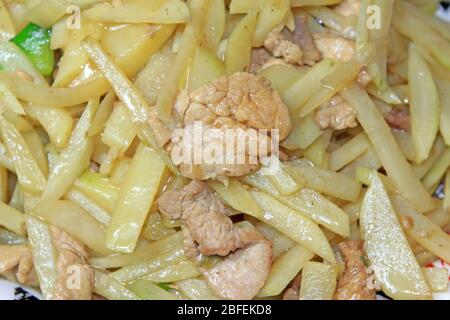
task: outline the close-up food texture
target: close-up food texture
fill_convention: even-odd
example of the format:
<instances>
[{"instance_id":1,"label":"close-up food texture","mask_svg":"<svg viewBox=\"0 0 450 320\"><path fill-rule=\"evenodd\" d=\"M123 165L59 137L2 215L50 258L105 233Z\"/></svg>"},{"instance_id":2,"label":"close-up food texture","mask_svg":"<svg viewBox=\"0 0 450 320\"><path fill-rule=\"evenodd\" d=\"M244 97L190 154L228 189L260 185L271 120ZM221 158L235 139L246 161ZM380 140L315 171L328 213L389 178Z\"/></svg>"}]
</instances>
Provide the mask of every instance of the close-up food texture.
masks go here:
<instances>
[{"instance_id":1,"label":"close-up food texture","mask_svg":"<svg viewBox=\"0 0 450 320\"><path fill-rule=\"evenodd\" d=\"M11 299L7 287L34 299L59 300L400 300L449 299L450 241L450 24L445 3L429 0L0 0L0 299Z\"/></svg>"}]
</instances>

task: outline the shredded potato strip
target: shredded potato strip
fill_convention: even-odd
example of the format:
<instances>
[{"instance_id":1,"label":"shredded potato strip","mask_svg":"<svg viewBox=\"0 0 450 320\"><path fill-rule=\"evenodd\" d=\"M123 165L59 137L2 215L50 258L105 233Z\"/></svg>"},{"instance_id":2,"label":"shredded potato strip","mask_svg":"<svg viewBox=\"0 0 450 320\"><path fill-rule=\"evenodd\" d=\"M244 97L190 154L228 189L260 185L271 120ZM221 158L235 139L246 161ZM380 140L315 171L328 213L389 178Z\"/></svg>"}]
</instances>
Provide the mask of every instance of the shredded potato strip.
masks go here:
<instances>
[{"instance_id":1,"label":"shredded potato strip","mask_svg":"<svg viewBox=\"0 0 450 320\"><path fill-rule=\"evenodd\" d=\"M44 100L39 103L27 103L23 104L23 108L28 115L33 118L38 120L49 134L50 138L55 145L59 147L63 147L68 139L72 129L73 121L68 110L53 108L48 105L48 101ZM5 71L12 72L18 75L23 74L30 77L34 83L49 88L47 81L39 72L24 53L12 42L4 42L0 44L0 64ZM7 87L8 91L12 91L11 86L7 82L3 82L3 86ZM31 95L30 91L25 89L24 95L27 96ZM18 98L17 92L11 92ZM25 101L30 101L27 99L21 99ZM21 84L19 88L23 88ZM22 80L27 80L19 78Z\"/></svg>"},{"instance_id":2,"label":"shredded potato strip","mask_svg":"<svg viewBox=\"0 0 450 320\"><path fill-rule=\"evenodd\" d=\"M175 282L175 284L179 289L181 293L189 299L194 300L219 300L219 299L210 288L205 280L201 278L195 278L191 279L187 279L182 281Z\"/></svg>"},{"instance_id":3,"label":"shredded potato strip","mask_svg":"<svg viewBox=\"0 0 450 320\"><path fill-rule=\"evenodd\" d=\"M148 126L149 115L150 109L141 93L135 88L131 82L112 60L93 39L86 39L84 43L85 48L91 58L97 65L111 84L116 94L126 106L131 116L132 121L135 122L138 128L138 133L141 139L159 152L168 166L174 173L178 172L177 168L173 166L172 162L168 156L156 143L152 132Z\"/></svg>"},{"instance_id":4,"label":"shredded potato strip","mask_svg":"<svg viewBox=\"0 0 450 320\"><path fill-rule=\"evenodd\" d=\"M28 234L29 243L32 251L34 267L39 281L41 291L46 299L51 299L53 294L53 290L57 275L56 274L56 253L52 243L49 227L43 222L31 216L27 216L25 220Z\"/></svg>"},{"instance_id":5,"label":"shredded potato strip","mask_svg":"<svg viewBox=\"0 0 450 320\"><path fill-rule=\"evenodd\" d=\"M106 233L106 238L107 246L111 249L118 252L132 252L136 245L139 236L148 213L163 180L165 172L165 164L156 152L147 147L142 146L136 153L128 169L125 177L120 189L120 191L110 224L108 226Z\"/></svg>"},{"instance_id":6,"label":"shredded potato strip","mask_svg":"<svg viewBox=\"0 0 450 320\"><path fill-rule=\"evenodd\" d=\"M251 51L257 20L258 11L251 11L238 23L230 36L225 53L225 67L228 75L240 71L244 71L250 64Z\"/></svg>"},{"instance_id":7,"label":"shredded potato strip","mask_svg":"<svg viewBox=\"0 0 450 320\"><path fill-rule=\"evenodd\" d=\"M317 19L327 26L329 28L335 31L345 37L351 39L356 39L356 29L352 20L342 16L330 8L326 7L312 6L305 9Z\"/></svg>"},{"instance_id":8,"label":"shredded potato strip","mask_svg":"<svg viewBox=\"0 0 450 320\"><path fill-rule=\"evenodd\" d=\"M15 208L4 203L0 203L0 225L5 227L10 230L19 235L25 236L27 232L26 233L25 219L25 215L17 210Z\"/></svg>"},{"instance_id":9,"label":"shredded potato strip","mask_svg":"<svg viewBox=\"0 0 450 320\"><path fill-rule=\"evenodd\" d=\"M368 285L373 270L383 293L392 299L436 299L436 294L448 290L448 270L430 266L436 259L450 263L450 24L434 16L442 0L0 0L0 247L20 245L31 250L32 263L27 258L1 276L28 285L35 277L24 280L23 270L36 277L44 300L59 298L63 278L72 279L77 274L62 275L67 261L86 268L80 292L71 292L76 299L79 294L96 294L110 300L215 300L224 296L233 298L233 290L221 291L244 276L245 289L257 299L331 300L341 291ZM190 240L196 243L198 235L184 216L175 218L159 209L157 200L168 191L176 191L182 203L190 197L190 182L211 168L209 163L174 164L171 152L182 145L171 134L187 128L192 120L202 121L209 129L290 129L279 143L279 159L272 159L279 170L268 175L260 156L256 167L239 177L227 162L223 172L204 182L233 223L216 232L236 235L237 249L224 256L201 254L199 261L192 259ZM364 278L348 268L351 261L340 245L353 240L363 243L363 258L367 273ZM86 249L76 257L60 253L59 239L53 239L53 227L67 234ZM229 77L250 73L271 86L263 90L252 81L237 89ZM212 231L206 222L198 228L210 243ZM274 110L262 105L270 98L283 100ZM211 146L206 141L189 141L195 149ZM186 223L194 240L186 238ZM198 205L211 205L207 196Z\"/></svg>"},{"instance_id":10,"label":"shredded potato strip","mask_svg":"<svg viewBox=\"0 0 450 320\"><path fill-rule=\"evenodd\" d=\"M389 128L381 114L367 94L361 89L354 85L343 90L342 95L356 111L358 119L372 143L373 146L385 169L397 187L407 199L411 201L419 210L425 212L434 209L434 203L424 187L416 177L410 165L404 157L391 133Z\"/></svg>"},{"instance_id":11,"label":"shredded potato strip","mask_svg":"<svg viewBox=\"0 0 450 320\"><path fill-rule=\"evenodd\" d=\"M194 54L197 47L200 42L200 38L202 35L202 27L199 22L204 20L203 19L206 13L206 1L202 0L194 0L189 2L190 4L193 18L190 23L186 24L181 41L180 49L169 71L169 74L162 85L161 90L157 98L156 107L159 115L163 122L168 123L172 112L172 108L179 90L179 85L189 61Z\"/></svg>"},{"instance_id":12,"label":"shredded potato strip","mask_svg":"<svg viewBox=\"0 0 450 320\"><path fill-rule=\"evenodd\" d=\"M345 144L340 148L332 152L330 155L329 165L331 170L336 171L340 170L346 165L364 153L370 147L370 143L365 133L361 133L354 137Z\"/></svg>"},{"instance_id":13,"label":"shredded potato strip","mask_svg":"<svg viewBox=\"0 0 450 320\"><path fill-rule=\"evenodd\" d=\"M189 9L185 2L178 0L166 0L162 1L158 0L149 1L137 0L131 0L117 7L113 7L108 3L101 3L92 7L84 12L86 19L110 22L133 23L166 23L171 24L188 22L190 18Z\"/></svg>"},{"instance_id":14,"label":"shredded potato strip","mask_svg":"<svg viewBox=\"0 0 450 320\"><path fill-rule=\"evenodd\" d=\"M334 66L332 70L321 82L322 85L318 91L313 94L302 108L299 113L302 118L333 97L336 94L343 88L357 78L362 66L357 60L351 60L347 62L339 62Z\"/></svg>"},{"instance_id":15,"label":"shredded potato strip","mask_svg":"<svg viewBox=\"0 0 450 320\"><path fill-rule=\"evenodd\" d=\"M106 55L98 43L92 38L87 38L83 44L85 49L91 59L95 62L97 66L103 73L105 77L110 83L117 95L127 107L134 122L141 123L145 123L148 119L149 107L146 105L144 97L138 91L133 88L133 84L113 61L112 58Z\"/></svg>"},{"instance_id":16,"label":"shredded potato strip","mask_svg":"<svg viewBox=\"0 0 450 320\"><path fill-rule=\"evenodd\" d=\"M130 290L140 297L141 299L146 300L176 300L178 299L176 295L167 291L156 284L146 279L138 279L129 285L128 288Z\"/></svg>"},{"instance_id":17,"label":"shredded potato strip","mask_svg":"<svg viewBox=\"0 0 450 320\"><path fill-rule=\"evenodd\" d=\"M299 297L300 300L329 300L333 299L335 289L337 280L337 272L333 265L316 262L307 262L304 267L302 274Z\"/></svg>"},{"instance_id":18,"label":"shredded potato strip","mask_svg":"<svg viewBox=\"0 0 450 320\"><path fill-rule=\"evenodd\" d=\"M302 269L307 262L314 257L314 254L300 245L296 245L277 259L273 264L268 278L264 286L259 293L257 297L266 297L275 296L281 293L282 291L289 283Z\"/></svg>"},{"instance_id":19,"label":"shredded potato strip","mask_svg":"<svg viewBox=\"0 0 450 320\"><path fill-rule=\"evenodd\" d=\"M93 152L94 144L92 137L87 136L94 115L97 109L99 104L98 100L92 100L85 109L73 132L66 148L61 151L58 161L49 176L48 181L42 196L42 200L55 199L59 199L68 189L73 183L90 164L90 160Z\"/></svg>"},{"instance_id":20,"label":"shredded potato strip","mask_svg":"<svg viewBox=\"0 0 450 320\"><path fill-rule=\"evenodd\" d=\"M157 241L139 246L131 253L127 254L116 254L104 257L91 257L90 262L93 266L106 269L111 268L118 268L132 265L144 262L149 259L158 257L158 256L177 248L181 248L183 237L181 231L174 234Z\"/></svg>"},{"instance_id":21,"label":"shredded potato strip","mask_svg":"<svg viewBox=\"0 0 450 320\"><path fill-rule=\"evenodd\" d=\"M111 276L115 279L121 282L127 283L139 278L168 266L174 263L177 263L186 259L184 255L183 249L177 248L173 250L153 258L151 258L144 262L125 267L111 273Z\"/></svg>"},{"instance_id":22,"label":"shredded potato strip","mask_svg":"<svg viewBox=\"0 0 450 320\"><path fill-rule=\"evenodd\" d=\"M63 200L46 200L39 203L33 210L32 215L33 215L42 219L46 222L59 228L66 232L82 243L86 244L90 248L96 252L105 255L110 253L105 244L105 234L100 223L97 221L81 208L77 205L71 202ZM64 211L64 215L60 213Z\"/></svg>"},{"instance_id":23,"label":"shredded potato strip","mask_svg":"<svg viewBox=\"0 0 450 320\"><path fill-rule=\"evenodd\" d=\"M446 261L450 261L450 236L442 230L439 226L435 224L424 215L418 212L410 205L406 199L398 195L394 195L392 198L393 205L398 215L401 217L412 219L412 224L410 228L405 228L406 233L422 246L437 256Z\"/></svg>"},{"instance_id":24,"label":"shredded potato strip","mask_svg":"<svg viewBox=\"0 0 450 320\"><path fill-rule=\"evenodd\" d=\"M21 78L11 73L4 72L0 72L0 81L5 82L17 98L34 103L37 105L44 105L48 107L65 107L77 105L99 97L108 91L109 85L105 78L98 77L94 78L85 83L75 87L67 88L51 88L33 83L27 80Z\"/></svg>"},{"instance_id":25,"label":"shredded potato strip","mask_svg":"<svg viewBox=\"0 0 450 320\"><path fill-rule=\"evenodd\" d=\"M119 282L107 274L98 270L95 270L95 282L94 292L108 299L113 300L140 300L138 296L132 291L128 289Z\"/></svg>"},{"instance_id":26,"label":"shredded potato strip","mask_svg":"<svg viewBox=\"0 0 450 320\"><path fill-rule=\"evenodd\" d=\"M280 195L267 178L266 176L258 174L253 174L246 177L242 178L244 182L271 195L293 209L317 223L342 236L348 236L349 232L349 223L347 214L324 197L319 193L313 190L305 188L302 189L295 194L288 196Z\"/></svg>"},{"instance_id":27,"label":"shredded potato strip","mask_svg":"<svg viewBox=\"0 0 450 320\"><path fill-rule=\"evenodd\" d=\"M361 207L360 220L361 233L365 243L364 247L370 262L377 269L378 277L384 292L391 297L398 299L429 299L431 295L430 289L419 266L404 234L399 221L381 180L376 172L373 173L370 187L366 193Z\"/></svg>"},{"instance_id":28,"label":"shredded potato strip","mask_svg":"<svg viewBox=\"0 0 450 320\"><path fill-rule=\"evenodd\" d=\"M0 120L0 125L2 138L5 143L12 158L13 165L18 176L19 182L25 191L36 194L38 194L42 192L46 183L46 178L39 167L29 148L20 132L9 122L5 118L1 117Z\"/></svg>"},{"instance_id":29,"label":"shredded potato strip","mask_svg":"<svg viewBox=\"0 0 450 320\"><path fill-rule=\"evenodd\" d=\"M408 7L401 1L397 1L395 7L395 19L393 19L393 24L397 30L421 46L428 49L444 68L450 69L450 42L444 38L423 21L414 15L408 14Z\"/></svg>"},{"instance_id":30,"label":"shredded potato strip","mask_svg":"<svg viewBox=\"0 0 450 320\"><path fill-rule=\"evenodd\" d=\"M386 91L391 90L387 81L387 54L388 48L387 44L392 17L394 1L388 0L373 0L371 4L380 9L381 18L380 16L381 26L378 28L374 28L369 31L370 40L375 46L376 51L374 60L368 67L369 72L374 79L374 83L380 91Z\"/></svg>"},{"instance_id":31,"label":"shredded potato strip","mask_svg":"<svg viewBox=\"0 0 450 320\"><path fill-rule=\"evenodd\" d=\"M2 23L0 27L0 40L2 41L6 40L6 41L11 39L16 33L14 24L9 13L7 8L5 5L3 0L0 0L0 21L2 21Z\"/></svg>"},{"instance_id":32,"label":"shredded potato strip","mask_svg":"<svg viewBox=\"0 0 450 320\"><path fill-rule=\"evenodd\" d=\"M412 44L409 49L409 64L408 62L409 74L410 102L411 117L412 135L418 163L422 162L428 157L439 129L440 108L439 95L430 70L426 62L417 49L415 45Z\"/></svg>"}]
</instances>

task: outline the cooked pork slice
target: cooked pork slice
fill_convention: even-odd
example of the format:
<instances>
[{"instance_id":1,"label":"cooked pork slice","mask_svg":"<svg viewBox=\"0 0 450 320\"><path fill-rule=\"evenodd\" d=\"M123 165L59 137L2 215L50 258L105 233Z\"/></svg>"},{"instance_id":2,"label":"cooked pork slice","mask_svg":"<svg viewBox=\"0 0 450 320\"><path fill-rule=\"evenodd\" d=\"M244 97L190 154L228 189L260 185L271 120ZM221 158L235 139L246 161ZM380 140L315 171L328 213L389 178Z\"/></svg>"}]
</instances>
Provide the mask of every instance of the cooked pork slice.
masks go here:
<instances>
[{"instance_id":1,"label":"cooked pork slice","mask_svg":"<svg viewBox=\"0 0 450 320\"><path fill-rule=\"evenodd\" d=\"M64 231L52 226L50 229L53 242L57 252L57 260L56 265L57 277L54 288L53 299L58 300L90 300L92 297L92 293L94 285L94 273L93 269L87 262L89 255L85 246L74 239Z\"/></svg>"},{"instance_id":2,"label":"cooked pork slice","mask_svg":"<svg viewBox=\"0 0 450 320\"><path fill-rule=\"evenodd\" d=\"M272 53L274 57L279 57L284 59L287 63L294 64L303 65L303 52L301 48L296 44L286 39L279 28L272 31L267 37L264 42L264 47Z\"/></svg>"},{"instance_id":3,"label":"cooked pork slice","mask_svg":"<svg viewBox=\"0 0 450 320\"><path fill-rule=\"evenodd\" d=\"M271 88L270 82L266 79L244 72L239 72L228 76L222 77L191 92L183 91L179 94L174 107L177 114L182 121L184 130L173 135L172 140L171 152L172 160L178 165L183 176L195 180L205 180L222 176L242 176L255 171L259 168L259 159L269 155L272 143L269 135L271 130L278 130L280 141L285 140L292 128L292 123L286 106L277 92ZM231 131L235 135L232 139L235 146L244 143L245 149L231 148L225 150L223 161L204 161L200 163L180 161L181 156L174 150L193 150L194 143L198 143L185 138L192 135L185 133L192 131L199 123L205 132L213 128L217 134L205 134L201 142L201 150L215 150L215 146L223 150L224 136ZM266 130L265 134L258 130Z\"/></svg>"},{"instance_id":4,"label":"cooked pork slice","mask_svg":"<svg viewBox=\"0 0 450 320\"><path fill-rule=\"evenodd\" d=\"M292 32L285 28L283 31L283 35L289 40L296 44L302 49L303 55L303 63L311 66L322 59L321 54L315 44L312 34L309 32L307 24L307 16L304 14L300 14L295 16L294 20L295 22L295 28Z\"/></svg>"},{"instance_id":5,"label":"cooked pork slice","mask_svg":"<svg viewBox=\"0 0 450 320\"><path fill-rule=\"evenodd\" d=\"M363 240L350 240L339 244L339 249L345 264L344 272L338 281L335 299L340 300L371 300L375 299L376 290L368 288L368 282L369 275L364 264L365 258L363 248Z\"/></svg>"},{"instance_id":6,"label":"cooked pork slice","mask_svg":"<svg viewBox=\"0 0 450 320\"><path fill-rule=\"evenodd\" d=\"M177 219L181 218L187 227L192 238L197 244L197 248L199 252L205 255L216 255L225 256L240 247L241 243L238 232L233 228L233 224L231 220L227 215L228 211L218 198L208 189L206 183L199 181L194 181L180 191L168 191L161 196L158 201L158 205L161 212L168 217L172 219Z\"/></svg>"},{"instance_id":7,"label":"cooked pork slice","mask_svg":"<svg viewBox=\"0 0 450 320\"><path fill-rule=\"evenodd\" d=\"M409 107L405 106L394 107L390 112L384 114L384 116L387 122L392 128L410 132L411 128L411 120Z\"/></svg>"},{"instance_id":8,"label":"cooked pork slice","mask_svg":"<svg viewBox=\"0 0 450 320\"><path fill-rule=\"evenodd\" d=\"M335 130L342 130L348 128L353 128L357 126L356 113L351 106L347 104L343 98L338 94L331 99L327 102L320 106L315 115L315 120L319 127L323 129L331 128Z\"/></svg>"},{"instance_id":9,"label":"cooked pork slice","mask_svg":"<svg viewBox=\"0 0 450 320\"><path fill-rule=\"evenodd\" d=\"M269 274L272 261L272 247L270 242L262 238L261 241L249 245L231 254L225 259L204 273L205 278L212 289L222 298L236 300L248 300L254 298L263 286Z\"/></svg>"},{"instance_id":10,"label":"cooked pork slice","mask_svg":"<svg viewBox=\"0 0 450 320\"><path fill-rule=\"evenodd\" d=\"M307 15L300 14L295 16L295 29L292 31L285 27L280 26L274 29L267 37L264 42L264 47L271 52L274 57L283 58L286 63L297 65L304 65L304 64L312 66L321 59L321 54L315 44L312 36L307 27Z\"/></svg>"},{"instance_id":11,"label":"cooked pork slice","mask_svg":"<svg viewBox=\"0 0 450 320\"><path fill-rule=\"evenodd\" d=\"M0 245L0 274L12 280L18 279L16 280L23 284L31 286L37 286L38 284L36 275L33 267L33 263L31 251L29 247L25 245Z\"/></svg>"},{"instance_id":12,"label":"cooked pork slice","mask_svg":"<svg viewBox=\"0 0 450 320\"><path fill-rule=\"evenodd\" d=\"M250 65L249 72L255 74L257 73L264 68L269 61L274 58L273 57L272 55L267 49L263 48L253 48L251 52L251 61Z\"/></svg>"},{"instance_id":13,"label":"cooked pork slice","mask_svg":"<svg viewBox=\"0 0 450 320\"><path fill-rule=\"evenodd\" d=\"M184 224L184 252L188 258L199 264L203 255L208 256L216 255L226 257L209 269L199 265L200 270L216 294L225 299L252 299L262 287L269 273L272 260L272 247L270 242L258 231L252 226L236 227L228 216L231 211L221 203L219 199L208 189L206 183L201 181L193 181L181 190L165 192L158 200L159 211L171 219L182 219Z\"/></svg>"},{"instance_id":14,"label":"cooked pork slice","mask_svg":"<svg viewBox=\"0 0 450 320\"><path fill-rule=\"evenodd\" d=\"M355 52L355 45L354 41L344 38L338 35L331 32L326 32L322 33L314 33L314 41L316 46L321 53L323 58L329 58L335 60L347 61L351 60Z\"/></svg>"}]
</instances>

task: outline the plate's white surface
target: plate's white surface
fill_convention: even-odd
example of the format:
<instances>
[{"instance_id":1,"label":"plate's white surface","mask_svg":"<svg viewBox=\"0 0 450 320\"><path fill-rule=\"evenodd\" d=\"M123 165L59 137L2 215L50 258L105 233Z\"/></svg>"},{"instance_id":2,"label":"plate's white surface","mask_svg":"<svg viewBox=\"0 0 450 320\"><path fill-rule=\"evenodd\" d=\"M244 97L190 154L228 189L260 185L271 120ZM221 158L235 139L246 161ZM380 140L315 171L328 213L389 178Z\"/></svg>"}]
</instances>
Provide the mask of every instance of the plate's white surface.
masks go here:
<instances>
[{"instance_id":1,"label":"plate's white surface","mask_svg":"<svg viewBox=\"0 0 450 320\"><path fill-rule=\"evenodd\" d=\"M40 293L33 289L25 287L22 287L17 284L4 280L0 278L0 300L20 300L28 297L27 293L36 298L41 298ZM445 11L441 6L437 12L437 16L442 19L450 22L450 7ZM450 286L447 292L432 293L435 300L450 300ZM450 265L442 261L437 261L434 263L434 267L445 268L449 271L449 281L450 279ZM18 287L20 291L18 293ZM26 297L23 297L25 293Z\"/></svg>"},{"instance_id":2,"label":"plate's white surface","mask_svg":"<svg viewBox=\"0 0 450 320\"><path fill-rule=\"evenodd\" d=\"M30 299L30 294L32 298L36 298L41 299L42 297L39 292L33 289L25 287L20 287L18 284L6 281L7 280L0 279L0 300L23 300ZM437 292L433 293L433 300L450 300L450 286L447 292ZM450 264L445 263L441 260L434 262L433 265L434 267L445 268L449 271L449 279L450 277ZM385 300L385 298L378 296L378 300ZM18 292L18 288L23 290Z\"/></svg>"},{"instance_id":3,"label":"plate's white surface","mask_svg":"<svg viewBox=\"0 0 450 320\"><path fill-rule=\"evenodd\" d=\"M32 297L40 299L41 297L40 293L33 289L19 286L18 284L7 281L0 278L0 300L24 300L32 298Z\"/></svg>"}]
</instances>

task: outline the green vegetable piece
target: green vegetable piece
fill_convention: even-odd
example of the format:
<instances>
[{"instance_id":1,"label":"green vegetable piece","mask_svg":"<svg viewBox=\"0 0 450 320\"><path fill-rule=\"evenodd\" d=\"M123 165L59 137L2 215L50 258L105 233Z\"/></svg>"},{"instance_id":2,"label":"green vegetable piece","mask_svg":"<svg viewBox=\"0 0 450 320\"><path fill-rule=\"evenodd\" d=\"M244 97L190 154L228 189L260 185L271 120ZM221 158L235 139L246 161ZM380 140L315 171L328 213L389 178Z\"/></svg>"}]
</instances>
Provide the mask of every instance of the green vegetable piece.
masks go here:
<instances>
[{"instance_id":1,"label":"green vegetable piece","mask_svg":"<svg viewBox=\"0 0 450 320\"><path fill-rule=\"evenodd\" d=\"M173 294L160 287L160 286L154 283L144 279L139 279L129 284L128 289L135 293L139 297L144 300L177 300L177 297Z\"/></svg>"},{"instance_id":2,"label":"green vegetable piece","mask_svg":"<svg viewBox=\"0 0 450 320\"><path fill-rule=\"evenodd\" d=\"M172 288L166 284L164 283L156 283L157 286L166 291L170 292Z\"/></svg>"},{"instance_id":3,"label":"green vegetable piece","mask_svg":"<svg viewBox=\"0 0 450 320\"><path fill-rule=\"evenodd\" d=\"M51 29L45 29L33 23L30 23L18 34L11 41L21 48L30 59L38 70L45 76L51 75L54 65L54 54L50 47Z\"/></svg>"}]
</instances>

